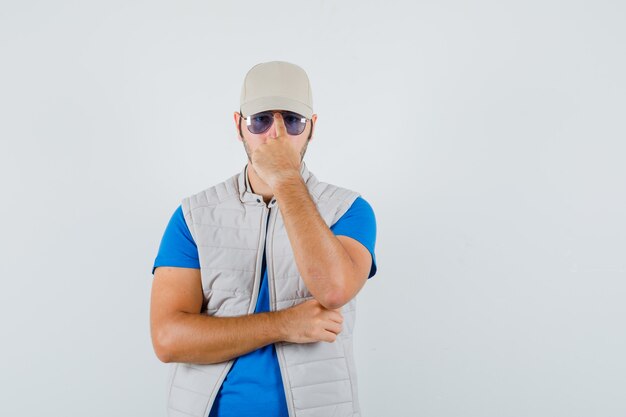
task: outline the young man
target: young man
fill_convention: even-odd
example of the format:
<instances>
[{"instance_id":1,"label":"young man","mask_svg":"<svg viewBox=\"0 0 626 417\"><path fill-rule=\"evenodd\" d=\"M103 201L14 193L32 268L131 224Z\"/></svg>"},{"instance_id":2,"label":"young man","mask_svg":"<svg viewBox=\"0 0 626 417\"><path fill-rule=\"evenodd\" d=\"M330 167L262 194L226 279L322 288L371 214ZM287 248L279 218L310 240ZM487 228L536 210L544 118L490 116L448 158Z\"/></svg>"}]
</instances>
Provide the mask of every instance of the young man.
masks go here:
<instances>
[{"instance_id":1,"label":"young man","mask_svg":"<svg viewBox=\"0 0 626 417\"><path fill-rule=\"evenodd\" d=\"M319 181L308 169L303 159L318 116L313 113L311 90L308 78L303 69L293 64L275 61L256 65L246 75L241 92L240 111L234 114L235 125L248 157L248 162L241 172L221 183L183 199L166 228L153 269L154 278L151 299L151 334L155 352L160 360L172 364L168 380L168 415L179 417L275 417L360 416L352 341L357 293L377 269L374 252L376 225L372 207L354 191Z\"/></svg>"}]
</instances>

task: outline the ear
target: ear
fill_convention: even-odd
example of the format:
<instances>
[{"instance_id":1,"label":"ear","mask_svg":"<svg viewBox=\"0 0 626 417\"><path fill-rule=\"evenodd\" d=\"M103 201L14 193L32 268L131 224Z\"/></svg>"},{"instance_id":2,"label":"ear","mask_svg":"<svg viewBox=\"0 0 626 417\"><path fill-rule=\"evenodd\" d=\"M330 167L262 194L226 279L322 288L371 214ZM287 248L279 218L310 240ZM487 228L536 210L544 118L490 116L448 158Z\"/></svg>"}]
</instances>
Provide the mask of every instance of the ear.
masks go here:
<instances>
[{"instance_id":1,"label":"ear","mask_svg":"<svg viewBox=\"0 0 626 417\"><path fill-rule=\"evenodd\" d=\"M313 114L311 117L311 124L310 139L309 141L314 139L313 138L314 131L316 120L317 122L317 114Z\"/></svg>"},{"instance_id":2,"label":"ear","mask_svg":"<svg viewBox=\"0 0 626 417\"><path fill-rule=\"evenodd\" d=\"M235 128L237 132L237 139L240 141L244 140L243 139L242 134L241 127L240 123L242 122L240 114L238 111L235 111L233 115L235 124Z\"/></svg>"}]
</instances>

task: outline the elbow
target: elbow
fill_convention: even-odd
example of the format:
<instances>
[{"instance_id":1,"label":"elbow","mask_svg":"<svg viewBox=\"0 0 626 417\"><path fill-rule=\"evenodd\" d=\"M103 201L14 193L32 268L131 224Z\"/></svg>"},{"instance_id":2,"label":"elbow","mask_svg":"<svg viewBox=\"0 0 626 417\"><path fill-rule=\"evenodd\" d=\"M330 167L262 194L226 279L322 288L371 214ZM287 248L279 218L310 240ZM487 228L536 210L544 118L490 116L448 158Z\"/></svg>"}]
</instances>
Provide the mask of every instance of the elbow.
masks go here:
<instances>
[{"instance_id":1,"label":"elbow","mask_svg":"<svg viewBox=\"0 0 626 417\"><path fill-rule=\"evenodd\" d=\"M337 272L333 275L341 278L334 281L331 289L327 290L323 297L323 300L319 300L320 304L329 309L338 309L350 302L355 295L350 288L352 270L349 271Z\"/></svg>"},{"instance_id":2,"label":"elbow","mask_svg":"<svg viewBox=\"0 0 626 417\"><path fill-rule=\"evenodd\" d=\"M340 279L331 284L331 287L321 292L323 293L314 294L315 297L321 305L328 309L338 309L342 307L350 301L352 297L350 296L345 284L346 280Z\"/></svg>"},{"instance_id":3,"label":"elbow","mask_svg":"<svg viewBox=\"0 0 626 417\"><path fill-rule=\"evenodd\" d=\"M345 302L327 301L329 302L323 302L325 303L320 302L324 307L330 310L333 310L342 308L347 303Z\"/></svg>"},{"instance_id":4,"label":"elbow","mask_svg":"<svg viewBox=\"0 0 626 417\"><path fill-rule=\"evenodd\" d=\"M173 353L171 347L170 349L171 344L167 342L168 338L163 331L157 331L152 338L153 348L156 355L159 360L164 363L169 363L174 361Z\"/></svg>"},{"instance_id":5,"label":"elbow","mask_svg":"<svg viewBox=\"0 0 626 417\"><path fill-rule=\"evenodd\" d=\"M338 309L342 307L348 303L349 299L345 296L343 291L337 289L329 292L323 299L319 301L325 308L330 309Z\"/></svg>"},{"instance_id":6,"label":"elbow","mask_svg":"<svg viewBox=\"0 0 626 417\"><path fill-rule=\"evenodd\" d=\"M172 355L167 351L154 349L157 357L161 362L165 363L169 363L173 362Z\"/></svg>"}]
</instances>

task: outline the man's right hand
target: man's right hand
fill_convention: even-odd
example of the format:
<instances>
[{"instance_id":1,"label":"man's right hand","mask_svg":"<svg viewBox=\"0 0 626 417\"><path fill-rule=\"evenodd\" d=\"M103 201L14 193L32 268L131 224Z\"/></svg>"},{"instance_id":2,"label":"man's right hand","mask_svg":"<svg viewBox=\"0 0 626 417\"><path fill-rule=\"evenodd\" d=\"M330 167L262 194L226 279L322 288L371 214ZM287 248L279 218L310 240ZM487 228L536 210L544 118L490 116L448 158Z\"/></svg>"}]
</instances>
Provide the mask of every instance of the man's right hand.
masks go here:
<instances>
[{"instance_id":1,"label":"man's right hand","mask_svg":"<svg viewBox=\"0 0 626 417\"><path fill-rule=\"evenodd\" d=\"M296 343L308 343L321 341L334 342L337 336L342 330L343 317L339 309L328 309L322 305L315 299L311 299L295 306L282 310L277 311L280 318L280 326L283 333L283 340L287 342Z\"/></svg>"}]
</instances>

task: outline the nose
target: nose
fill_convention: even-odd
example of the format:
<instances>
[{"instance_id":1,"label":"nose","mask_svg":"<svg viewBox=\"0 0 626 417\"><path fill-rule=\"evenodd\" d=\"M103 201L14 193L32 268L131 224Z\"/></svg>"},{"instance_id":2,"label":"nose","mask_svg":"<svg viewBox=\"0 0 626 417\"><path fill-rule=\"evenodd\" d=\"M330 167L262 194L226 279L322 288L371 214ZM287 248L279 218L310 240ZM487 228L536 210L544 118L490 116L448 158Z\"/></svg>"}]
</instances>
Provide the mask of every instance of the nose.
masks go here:
<instances>
[{"instance_id":1,"label":"nose","mask_svg":"<svg viewBox=\"0 0 626 417\"><path fill-rule=\"evenodd\" d=\"M272 138L276 137L276 131L275 124L273 121L272 124L266 133L268 138Z\"/></svg>"},{"instance_id":2,"label":"nose","mask_svg":"<svg viewBox=\"0 0 626 417\"><path fill-rule=\"evenodd\" d=\"M266 137L268 138L272 138L276 137L276 129L275 118L277 113L274 113L274 118L270 127L266 132Z\"/></svg>"}]
</instances>

